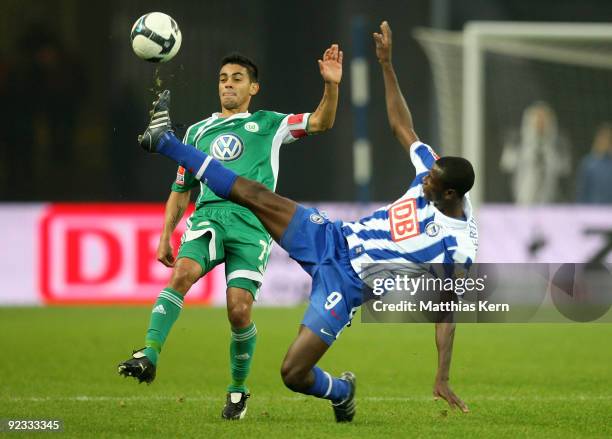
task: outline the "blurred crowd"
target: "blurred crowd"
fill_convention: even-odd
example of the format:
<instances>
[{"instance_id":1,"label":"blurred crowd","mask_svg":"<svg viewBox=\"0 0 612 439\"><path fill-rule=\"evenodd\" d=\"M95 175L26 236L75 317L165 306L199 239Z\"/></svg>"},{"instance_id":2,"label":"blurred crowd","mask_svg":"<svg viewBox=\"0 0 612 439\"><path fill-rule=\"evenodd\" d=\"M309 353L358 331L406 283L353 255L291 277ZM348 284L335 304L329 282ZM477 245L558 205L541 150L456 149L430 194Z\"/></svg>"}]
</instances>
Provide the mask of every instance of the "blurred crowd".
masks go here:
<instances>
[{"instance_id":1,"label":"blurred crowd","mask_svg":"<svg viewBox=\"0 0 612 439\"><path fill-rule=\"evenodd\" d=\"M101 186L109 186L103 194L112 193L113 189L129 194L135 183L130 180L130 160L126 159L125 145L132 142L134 127L141 123L133 90L126 86L113 91L107 102L108 107L89 112L86 123L84 116L92 85L83 63L49 28L37 22L25 31L12 58L0 58L0 97L4 105L0 137L0 200L87 199L87 192L71 191L71 186L91 169L109 173L112 183L96 182ZM585 150L585 145L572 145L570 137L559 124L555 109L545 102L535 102L524 110L520 126L508 133L499 152L499 171L509 176L511 200L520 205L578 202L586 204L612 204L612 123L602 123L596 131L590 152L585 157L578 157L576 151ZM97 153L92 146L97 143L110 145ZM92 142L97 132L99 139ZM494 203L503 200L486 200Z\"/></svg>"},{"instance_id":2,"label":"blurred crowd","mask_svg":"<svg viewBox=\"0 0 612 439\"><path fill-rule=\"evenodd\" d=\"M511 191L514 203L521 205L533 205L575 201L582 204L612 204L612 124L603 122L595 133L591 152L580 161L577 169L573 169L572 156L572 146L568 138L559 127L555 111L550 105L544 102L535 102L524 110L520 129L510 131L505 140L500 159L500 169L511 176ZM568 180L572 175L576 176L574 182Z\"/></svg>"},{"instance_id":3,"label":"blurred crowd","mask_svg":"<svg viewBox=\"0 0 612 439\"><path fill-rule=\"evenodd\" d=\"M88 80L80 60L64 46L56 34L40 23L27 28L18 42L16 56L2 63L0 78L0 95L3 105L2 128L0 132L1 151L0 168L2 172L3 198L14 199L28 199L36 190L36 185L53 184L60 174L69 175L74 166L76 139L79 129L79 112L88 93Z\"/></svg>"}]
</instances>

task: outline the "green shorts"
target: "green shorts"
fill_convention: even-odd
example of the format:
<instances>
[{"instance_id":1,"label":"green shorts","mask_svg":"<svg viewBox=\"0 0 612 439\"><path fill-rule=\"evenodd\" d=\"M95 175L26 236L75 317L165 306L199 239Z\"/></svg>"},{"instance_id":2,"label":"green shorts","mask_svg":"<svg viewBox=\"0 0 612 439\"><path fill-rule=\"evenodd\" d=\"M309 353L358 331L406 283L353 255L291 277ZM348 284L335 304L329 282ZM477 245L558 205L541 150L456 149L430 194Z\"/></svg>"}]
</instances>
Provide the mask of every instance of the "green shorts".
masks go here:
<instances>
[{"instance_id":1,"label":"green shorts","mask_svg":"<svg viewBox=\"0 0 612 439\"><path fill-rule=\"evenodd\" d=\"M226 205L200 208L187 220L187 229L182 237L178 258L188 258L200 263L204 275L221 263L225 262L225 271L227 286L241 288L249 291L256 300L261 285L268 260L272 241L270 236L255 215L247 209L239 206Z\"/></svg>"}]
</instances>

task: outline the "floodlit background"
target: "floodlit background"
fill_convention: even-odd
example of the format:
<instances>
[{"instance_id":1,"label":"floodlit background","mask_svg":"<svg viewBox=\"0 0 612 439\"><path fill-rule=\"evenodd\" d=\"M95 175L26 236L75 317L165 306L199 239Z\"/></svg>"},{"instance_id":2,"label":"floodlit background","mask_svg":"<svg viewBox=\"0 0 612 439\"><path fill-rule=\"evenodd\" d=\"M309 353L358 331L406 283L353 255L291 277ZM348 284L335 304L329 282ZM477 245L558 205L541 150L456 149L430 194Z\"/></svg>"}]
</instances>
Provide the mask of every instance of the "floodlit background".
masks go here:
<instances>
[{"instance_id":1,"label":"floodlit background","mask_svg":"<svg viewBox=\"0 0 612 439\"><path fill-rule=\"evenodd\" d=\"M352 144L355 125L351 104L351 62L361 44L369 66L369 103L367 109L367 132L373 149L370 200L390 200L401 194L413 171L387 126L382 82L370 37L383 19L389 20L394 32L394 63L404 92L410 104L419 135L442 152L455 147L462 134L455 126L443 145L433 77L438 75L413 33L419 27L461 31L468 20L607 22L612 15L612 5L605 1L505 1L501 0L435 1L315 1L307 2L264 1L200 2L112 1L104 2L3 0L0 21L0 91L5 102L0 157L0 197L7 201L158 201L166 197L174 172L172 163L143 156L133 141L146 122L147 110L153 96L155 68L131 54L128 33L134 21L145 12L161 10L176 18L183 32L183 46L175 59L158 70L163 87L172 88L174 119L188 126L218 109L216 86L219 59L229 51L240 50L259 64L262 88L251 109L271 109L283 112L314 111L323 92L316 61L330 43L339 42L346 55L339 111L335 130L284 149L278 191L297 200L354 201L359 196L353 178ZM563 185L557 201L574 202L576 171L582 157L589 151L598 125L610 119L610 99L600 103L598 97L609 97L610 70L586 69L567 60L566 65L498 54L490 63L491 75L487 112L495 112L486 146L495 152L489 165L497 171L503 144L516 138L526 106L537 101L547 101L557 114L559 129L568 145L570 170L563 173ZM510 177L495 171L497 184L487 192L487 202L511 202ZM446 50L450 78L459 85L463 75L458 51ZM583 116L574 111L591 109L591 119L576 127ZM560 95L567 86L572 93L566 100ZM361 19L363 24L360 32L353 31ZM452 108L458 119L462 108ZM610 39L602 47L610 48Z\"/></svg>"}]
</instances>

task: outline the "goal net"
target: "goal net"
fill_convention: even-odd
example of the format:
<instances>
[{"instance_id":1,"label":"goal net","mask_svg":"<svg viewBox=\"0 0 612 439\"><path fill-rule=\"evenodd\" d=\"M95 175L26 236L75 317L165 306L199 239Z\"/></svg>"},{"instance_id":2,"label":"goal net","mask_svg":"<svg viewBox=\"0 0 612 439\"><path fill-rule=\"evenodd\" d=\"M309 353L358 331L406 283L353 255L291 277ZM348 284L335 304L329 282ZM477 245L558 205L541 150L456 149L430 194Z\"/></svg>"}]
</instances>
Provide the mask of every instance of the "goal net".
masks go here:
<instances>
[{"instance_id":1,"label":"goal net","mask_svg":"<svg viewBox=\"0 0 612 439\"><path fill-rule=\"evenodd\" d=\"M462 154L474 164L478 181L471 193L474 202L516 202L522 204L536 204L575 201L577 170L581 160L590 151L597 131L607 122L612 122L612 25L497 22L475 22L467 24L462 33L428 29L417 29L415 36L424 49L430 62L436 94L442 154Z\"/></svg>"}]
</instances>

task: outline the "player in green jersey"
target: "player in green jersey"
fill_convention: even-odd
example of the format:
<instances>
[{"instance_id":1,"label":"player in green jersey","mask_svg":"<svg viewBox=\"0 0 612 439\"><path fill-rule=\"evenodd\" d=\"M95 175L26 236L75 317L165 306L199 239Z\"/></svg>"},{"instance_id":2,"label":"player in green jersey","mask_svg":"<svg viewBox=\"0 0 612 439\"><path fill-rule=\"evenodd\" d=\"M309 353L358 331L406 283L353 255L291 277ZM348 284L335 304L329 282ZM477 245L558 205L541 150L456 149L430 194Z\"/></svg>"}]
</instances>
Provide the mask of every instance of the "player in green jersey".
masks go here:
<instances>
[{"instance_id":1,"label":"player in green jersey","mask_svg":"<svg viewBox=\"0 0 612 439\"><path fill-rule=\"evenodd\" d=\"M149 383L155 379L158 357L168 334L182 309L184 297L194 283L220 263L225 262L227 311L231 329L230 352L231 383L227 389L226 403L221 415L226 419L241 419L246 414L246 400L250 395L245 383L249 372L255 347L257 330L251 318L251 309L262 282L270 250L271 238L258 219L247 209L217 197L188 170L179 167L166 208L164 226L157 253L158 260L173 270L169 284L163 289L154 305L145 341L145 347L133 353L132 357L119 365L119 373ZM250 59L238 54L233 54L223 58L219 75L219 92L221 111L189 127L184 138L185 142L221 161L239 175L258 181L273 191L277 184L280 146L308 135L326 131L333 126L338 102L338 87L342 74L342 52L334 43L318 62L321 75L324 81L324 92L320 104L313 113L293 114L288 115L269 111L248 112L251 99L259 92L258 69ZM195 212L187 221L187 229L182 238L182 243L175 260L170 240L189 203L191 190L197 186L201 186Z\"/></svg>"}]
</instances>

